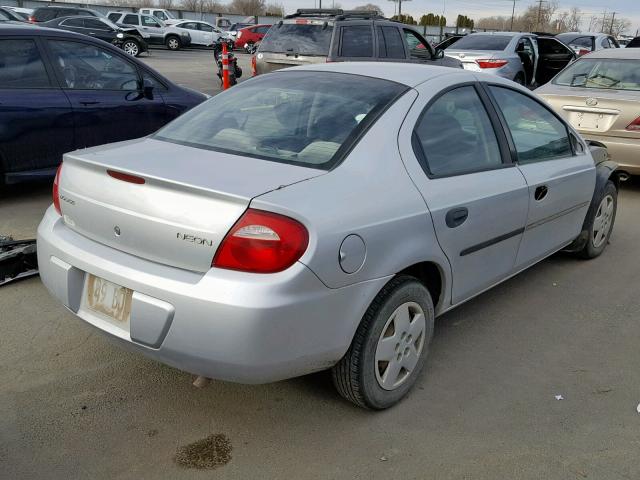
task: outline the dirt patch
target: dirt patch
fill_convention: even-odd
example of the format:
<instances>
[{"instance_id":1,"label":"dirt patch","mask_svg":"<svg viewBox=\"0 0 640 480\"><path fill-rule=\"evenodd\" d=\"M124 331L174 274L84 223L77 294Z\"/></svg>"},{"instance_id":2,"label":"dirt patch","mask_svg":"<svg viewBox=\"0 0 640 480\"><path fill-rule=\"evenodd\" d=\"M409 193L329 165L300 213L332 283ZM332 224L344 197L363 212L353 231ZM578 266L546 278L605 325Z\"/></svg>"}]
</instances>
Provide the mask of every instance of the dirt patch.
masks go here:
<instances>
[{"instance_id":1,"label":"dirt patch","mask_svg":"<svg viewBox=\"0 0 640 480\"><path fill-rule=\"evenodd\" d=\"M230 440L223 434L213 434L203 439L178 448L175 458L176 463L186 468L207 469L211 469L219 467L228 463L231 459L232 446Z\"/></svg>"}]
</instances>

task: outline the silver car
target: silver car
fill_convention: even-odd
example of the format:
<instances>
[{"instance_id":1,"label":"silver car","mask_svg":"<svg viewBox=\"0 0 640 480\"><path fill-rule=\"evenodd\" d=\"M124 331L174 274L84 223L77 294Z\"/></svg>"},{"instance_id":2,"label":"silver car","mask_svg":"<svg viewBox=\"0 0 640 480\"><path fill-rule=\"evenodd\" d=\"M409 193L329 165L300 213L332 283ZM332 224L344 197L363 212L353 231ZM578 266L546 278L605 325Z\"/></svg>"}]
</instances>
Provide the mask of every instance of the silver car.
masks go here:
<instances>
[{"instance_id":1,"label":"silver car","mask_svg":"<svg viewBox=\"0 0 640 480\"><path fill-rule=\"evenodd\" d=\"M591 32L569 32L556 35L555 37L574 50L578 56L580 56L595 51L607 49L620 48L620 45L614 36L605 33Z\"/></svg>"},{"instance_id":2,"label":"silver car","mask_svg":"<svg viewBox=\"0 0 640 480\"><path fill-rule=\"evenodd\" d=\"M344 397L361 406L381 410L399 401L415 382L427 356L436 317L559 250L568 248L586 258L597 257L606 247L615 218L617 199L615 163L595 159L580 135L533 94L510 81L483 74L442 67L380 63L335 63L286 69L249 80L208 100L150 137L67 153L54 182L53 203L38 228L38 258L42 282L69 310L127 348L200 376L246 383L264 383L331 368L336 387Z\"/></svg>"},{"instance_id":3,"label":"silver car","mask_svg":"<svg viewBox=\"0 0 640 480\"><path fill-rule=\"evenodd\" d=\"M546 83L576 58L576 54L568 47L554 37L514 32L487 32L466 35L445 50L446 55L460 60L464 68L471 71L484 72L512 80L522 85L529 86L542 85Z\"/></svg>"}]
</instances>

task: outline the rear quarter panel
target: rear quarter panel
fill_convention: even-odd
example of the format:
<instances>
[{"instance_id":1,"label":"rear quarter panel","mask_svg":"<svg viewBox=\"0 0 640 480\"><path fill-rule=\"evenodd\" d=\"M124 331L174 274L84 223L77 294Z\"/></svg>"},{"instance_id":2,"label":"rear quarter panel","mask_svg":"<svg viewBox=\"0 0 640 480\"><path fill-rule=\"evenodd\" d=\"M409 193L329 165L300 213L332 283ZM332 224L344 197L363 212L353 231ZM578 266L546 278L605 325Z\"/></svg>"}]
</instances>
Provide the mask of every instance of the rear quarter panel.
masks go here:
<instances>
[{"instance_id":1,"label":"rear quarter panel","mask_svg":"<svg viewBox=\"0 0 640 480\"><path fill-rule=\"evenodd\" d=\"M398 149L397 139L400 126L418 93L411 89L401 98L375 123L343 162L327 174L260 196L252 201L251 207L275 211L296 218L306 225L310 234L310 245L300 261L305 264L330 288L338 288L364 281L393 275L407 267L423 261L432 261L438 264L443 272L443 292L448 291L450 273L447 260L437 243L430 216L423 200L404 167ZM339 264L339 252L342 241L350 234L356 234L364 240L366 247L366 258L362 267L353 274L344 273Z\"/></svg>"}]
</instances>

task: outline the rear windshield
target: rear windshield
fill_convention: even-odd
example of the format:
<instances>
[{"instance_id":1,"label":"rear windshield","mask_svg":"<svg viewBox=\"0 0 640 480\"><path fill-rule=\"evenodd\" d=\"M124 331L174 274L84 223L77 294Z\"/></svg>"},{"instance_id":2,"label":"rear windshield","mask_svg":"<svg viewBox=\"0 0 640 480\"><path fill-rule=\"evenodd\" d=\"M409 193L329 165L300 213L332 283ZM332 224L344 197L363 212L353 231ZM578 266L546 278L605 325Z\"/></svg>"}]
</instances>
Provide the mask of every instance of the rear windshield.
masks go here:
<instances>
[{"instance_id":1,"label":"rear windshield","mask_svg":"<svg viewBox=\"0 0 640 480\"><path fill-rule=\"evenodd\" d=\"M467 35L459 40L450 47L453 50L499 50L504 50L512 39L510 36L488 35Z\"/></svg>"},{"instance_id":2,"label":"rear windshield","mask_svg":"<svg viewBox=\"0 0 640 480\"><path fill-rule=\"evenodd\" d=\"M555 37L566 44L571 46L582 47L592 51L593 42L593 38L588 36L578 36L570 34L560 34Z\"/></svg>"},{"instance_id":3,"label":"rear windshield","mask_svg":"<svg viewBox=\"0 0 640 480\"><path fill-rule=\"evenodd\" d=\"M640 60L620 59L598 59L594 58L590 59L587 57L579 60L569 66L553 80L553 83L558 85L587 88L610 89L617 90L631 90L635 91L640 90Z\"/></svg>"},{"instance_id":4,"label":"rear windshield","mask_svg":"<svg viewBox=\"0 0 640 480\"><path fill-rule=\"evenodd\" d=\"M216 96L180 117L159 131L154 138L184 145L273 161L329 170L354 145L362 132L397 98L407 90L406 86L385 80L332 72L298 71L276 73L260 76L238 85Z\"/></svg>"},{"instance_id":5,"label":"rear windshield","mask_svg":"<svg viewBox=\"0 0 640 480\"><path fill-rule=\"evenodd\" d=\"M333 28L333 26L326 24L285 24L275 25L270 29L262 40L260 47L260 52L286 53L291 53L307 55L317 55L328 56Z\"/></svg>"}]
</instances>

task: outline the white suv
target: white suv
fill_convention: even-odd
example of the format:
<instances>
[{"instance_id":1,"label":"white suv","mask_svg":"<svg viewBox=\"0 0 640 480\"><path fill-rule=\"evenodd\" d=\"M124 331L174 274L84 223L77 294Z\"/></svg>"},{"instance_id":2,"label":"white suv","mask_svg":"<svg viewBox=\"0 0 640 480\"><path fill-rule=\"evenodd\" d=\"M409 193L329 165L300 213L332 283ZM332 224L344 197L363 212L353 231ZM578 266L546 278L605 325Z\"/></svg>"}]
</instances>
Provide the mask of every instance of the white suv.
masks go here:
<instances>
[{"instance_id":1,"label":"white suv","mask_svg":"<svg viewBox=\"0 0 640 480\"><path fill-rule=\"evenodd\" d=\"M173 26L164 24L161 20L152 15L138 13L111 11L106 16L114 23L121 25L132 26L138 29L145 40L151 45L165 45L171 50L178 50L191 44L191 37L189 33L183 29L178 29Z\"/></svg>"}]
</instances>

